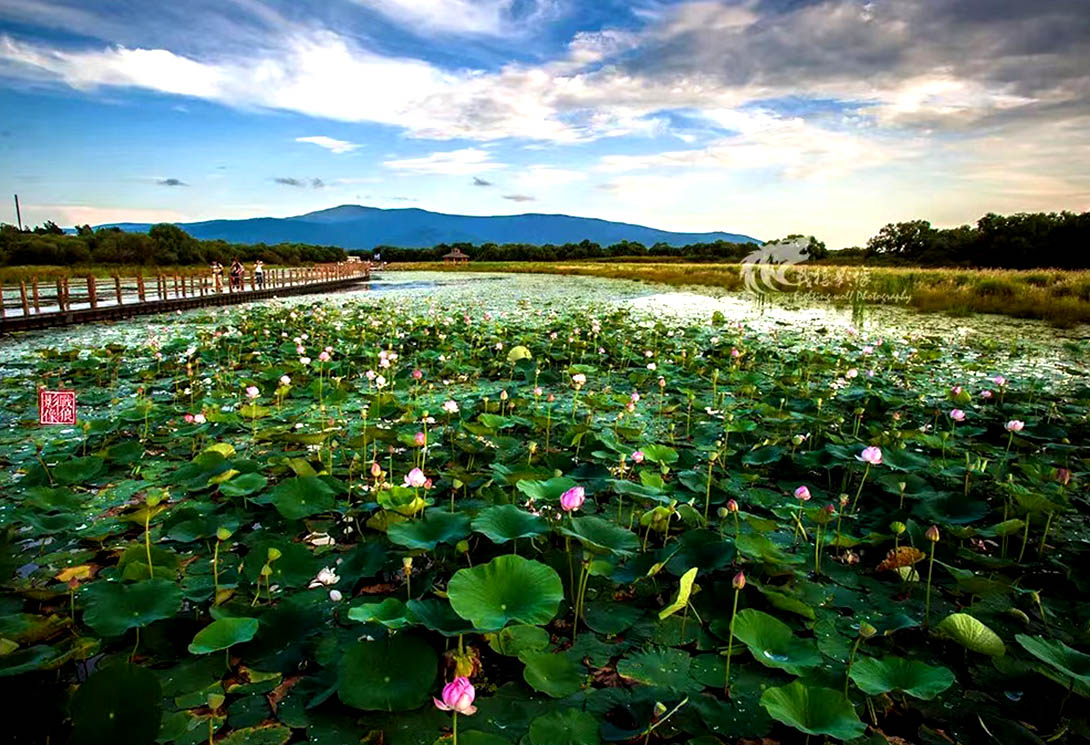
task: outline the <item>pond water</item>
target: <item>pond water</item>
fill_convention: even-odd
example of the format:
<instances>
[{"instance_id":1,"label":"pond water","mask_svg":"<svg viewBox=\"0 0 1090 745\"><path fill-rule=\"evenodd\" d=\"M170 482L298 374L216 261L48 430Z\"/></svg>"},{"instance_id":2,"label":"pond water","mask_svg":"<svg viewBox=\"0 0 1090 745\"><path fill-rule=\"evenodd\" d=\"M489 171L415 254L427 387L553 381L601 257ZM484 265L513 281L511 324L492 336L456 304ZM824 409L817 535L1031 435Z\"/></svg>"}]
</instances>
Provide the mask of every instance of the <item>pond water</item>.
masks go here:
<instances>
[{"instance_id":1,"label":"pond water","mask_svg":"<svg viewBox=\"0 0 1090 745\"><path fill-rule=\"evenodd\" d=\"M957 380L968 372L1034 379L1050 386L1084 384L1089 374L1090 326L1060 331L1037 321L980 315L961 319L939 314L921 314L905 306L867 306L861 321L849 308L809 299L800 300L788 294L766 295L763 303L754 295L702 287L676 288L635 281L573 276L480 273L400 272L386 274L357 289L329 294L302 295L270 301L287 305L321 304L357 307L363 312L376 303L394 303L410 313L434 310L452 312L466 308L544 318L571 308L629 309L636 323L662 322L675 327L708 324L717 312L729 322L743 324L748 333L775 336L785 344L824 348L833 340L854 339L867 344L883 338L909 347L925 339L942 344L946 353L932 371L938 380ZM0 373L38 348L94 347L112 343L130 344L187 334L188 324L228 325L247 305L138 318L124 322L95 324L25 333L0 340Z\"/></svg>"}]
</instances>

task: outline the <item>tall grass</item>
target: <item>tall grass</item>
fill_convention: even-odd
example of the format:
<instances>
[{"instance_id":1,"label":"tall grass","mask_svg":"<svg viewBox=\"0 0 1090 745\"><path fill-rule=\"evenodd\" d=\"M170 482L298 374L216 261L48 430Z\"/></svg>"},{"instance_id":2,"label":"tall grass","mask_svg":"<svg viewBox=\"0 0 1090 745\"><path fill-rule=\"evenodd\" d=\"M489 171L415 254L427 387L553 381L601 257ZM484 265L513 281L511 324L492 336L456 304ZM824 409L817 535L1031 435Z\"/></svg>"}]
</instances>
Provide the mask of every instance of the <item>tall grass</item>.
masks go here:
<instances>
[{"instance_id":1,"label":"tall grass","mask_svg":"<svg viewBox=\"0 0 1090 745\"><path fill-rule=\"evenodd\" d=\"M794 285L783 286L782 291L809 293L817 297L851 305L855 309L868 304L906 305L923 312L944 312L952 314L988 313L1042 320L1062 328L1090 322L1090 271L1032 270L884 268L802 265L788 268L786 276ZM705 286L731 290L745 289L740 264L587 261L583 262L477 262L455 267L435 262L392 265L393 270L480 271L574 275L653 282L674 286Z\"/></svg>"}]
</instances>

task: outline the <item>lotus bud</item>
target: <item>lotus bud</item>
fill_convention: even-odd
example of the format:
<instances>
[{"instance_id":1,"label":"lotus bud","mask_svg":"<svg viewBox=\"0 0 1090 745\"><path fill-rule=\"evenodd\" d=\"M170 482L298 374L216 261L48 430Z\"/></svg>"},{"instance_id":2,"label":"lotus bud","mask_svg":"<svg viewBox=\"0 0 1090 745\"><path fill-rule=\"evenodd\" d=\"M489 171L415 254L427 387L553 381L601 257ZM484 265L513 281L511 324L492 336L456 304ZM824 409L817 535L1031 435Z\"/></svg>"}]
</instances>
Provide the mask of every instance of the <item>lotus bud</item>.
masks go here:
<instances>
[{"instance_id":1,"label":"lotus bud","mask_svg":"<svg viewBox=\"0 0 1090 745\"><path fill-rule=\"evenodd\" d=\"M406 575L411 574L413 564L413 560L411 556L405 556L402 560L403 570Z\"/></svg>"},{"instance_id":2,"label":"lotus bud","mask_svg":"<svg viewBox=\"0 0 1090 745\"><path fill-rule=\"evenodd\" d=\"M730 513L726 507L721 507L717 509L717 516L721 519L725 518Z\"/></svg>"},{"instance_id":3,"label":"lotus bud","mask_svg":"<svg viewBox=\"0 0 1090 745\"><path fill-rule=\"evenodd\" d=\"M231 537L232 533L230 530L224 527L219 527L216 532L216 536L217 540L222 541L226 541Z\"/></svg>"},{"instance_id":4,"label":"lotus bud","mask_svg":"<svg viewBox=\"0 0 1090 745\"><path fill-rule=\"evenodd\" d=\"M376 462L372 463L370 470L371 474L374 478L378 478L382 474L382 470L380 465Z\"/></svg>"},{"instance_id":5,"label":"lotus bud","mask_svg":"<svg viewBox=\"0 0 1090 745\"><path fill-rule=\"evenodd\" d=\"M739 571L732 580L732 585L733 589L741 591L745 587L746 583L746 579L743 571Z\"/></svg>"},{"instance_id":6,"label":"lotus bud","mask_svg":"<svg viewBox=\"0 0 1090 745\"><path fill-rule=\"evenodd\" d=\"M865 639L871 638L878 633L876 628L868 622L864 621L860 623L859 630L859 635Z\"/></svg>"},{"instance_id":7,"label":"lotus bud","mask_svg":"<svg viewBox=\"0 0 1090 745\"><path fill-rule=\"evenodd\" d=\"M933 525L929 527L925 533L925 538L929 541L933 543L937 543L940 538L940 534L937 526Z\"/></svg>"},{"instance_id":8,"label":"lotus bud","mask_svg":"<svg viewBox=\"0 0 1090 745\"><path fill-rule=\"evenodd\" d=\"M739 506L736 500L732 498L727 501L726 506L726 510L731 513L737 513L739 510Z\"/></svg>"}]
</instances>

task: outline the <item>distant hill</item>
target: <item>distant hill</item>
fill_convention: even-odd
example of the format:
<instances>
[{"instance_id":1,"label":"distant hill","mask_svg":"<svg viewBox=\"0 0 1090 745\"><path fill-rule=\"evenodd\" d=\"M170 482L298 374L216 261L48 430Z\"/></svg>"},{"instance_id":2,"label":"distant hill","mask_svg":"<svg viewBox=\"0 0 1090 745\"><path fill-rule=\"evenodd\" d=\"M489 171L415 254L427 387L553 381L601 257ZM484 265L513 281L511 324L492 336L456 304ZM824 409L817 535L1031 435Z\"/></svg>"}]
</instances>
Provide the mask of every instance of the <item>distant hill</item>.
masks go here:
<instances>
[{"instance_id":1,"label":"distant hill","mask_svg":"<svg viewBox=\"0 0 1090 745\"><path fill-rule=\"evenodd\" d=\"M744 235L724 232L684 233L665 231L638 225L562 215L528 214L505 216L471 216L443 214L414 208L384 209L354 205L344 205L294 217L221 220L177 224L198 239L216 239L249 244L290 242L337 246L350 250L368 250L381 245L409 248L427 248L442 243L495 243L560 244L588 240L607 246L624 240L642 243L647 246L660 242L675 246L720 240L739 243L761 243L757 239ZM148 223L117 223L98 227L117 227L130 232L146 232L152 225Z\"/></svg>"}]
</instances>

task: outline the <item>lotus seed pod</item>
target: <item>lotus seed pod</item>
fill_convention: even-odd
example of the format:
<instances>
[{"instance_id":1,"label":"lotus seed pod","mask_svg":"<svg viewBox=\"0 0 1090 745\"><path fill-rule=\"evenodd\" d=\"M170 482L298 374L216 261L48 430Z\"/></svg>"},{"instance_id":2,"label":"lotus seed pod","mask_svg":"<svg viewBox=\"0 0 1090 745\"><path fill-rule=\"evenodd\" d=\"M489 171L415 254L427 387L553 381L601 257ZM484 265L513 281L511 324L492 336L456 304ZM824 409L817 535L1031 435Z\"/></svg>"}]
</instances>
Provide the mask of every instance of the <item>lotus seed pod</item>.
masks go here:
<instances>
[{"instance_id":1,"label":"lotus seed pod","mask_svg":"<svg viewBox=\"0 0 1090 745\"><path fill-rule=\"evenodd\" d=\"M878 633L876 627L865 621L860 623L859 629L859 633L863 638L868 639L874 636Z\"/></svg>"},{"instance_id":2,"label":"lotus seed pod","mask_svg":"<svg viewBox=\"0 0 1090 745\"><path fill-rule=\"evenodd\" d=\"M895 521L889 524L889 528L891 532L898 536L903 534L906 530L906 526L903 522Z\"/></svg>"},{"instance_id":3,"label":"lotus seed pod","mask_svg":"<svg viewBox=\"0 0 1090 745\"><path fill-rule=\"evenodd\" d=\"M462 540L457 543L455 547L458 552L463 554L469 552L469 542L466 540Z\"/></svg>"},{"instance_id":4,"label":"lotus seed pod","mask_svg":"<svg viewBox=\"0 0 1090 745\"><path fill-rule=\"evenodd\" d=\"M226 541L231 537L232 533L230 530L224 527L219 527L216 532L216 536L217 540L222 541Z\"/></svg>"},{"instance_id":5,"label":"lotus seed pod","mask_svg":"<svg viewBox=\"0 0 1090 745\"><path fill-rule=\"evenodd\" d=\"M278 549L274 547L270 547L267 552L267 561L272 562L277 560L282 557L282 552Z\"/></svg>"}]
</instances>

